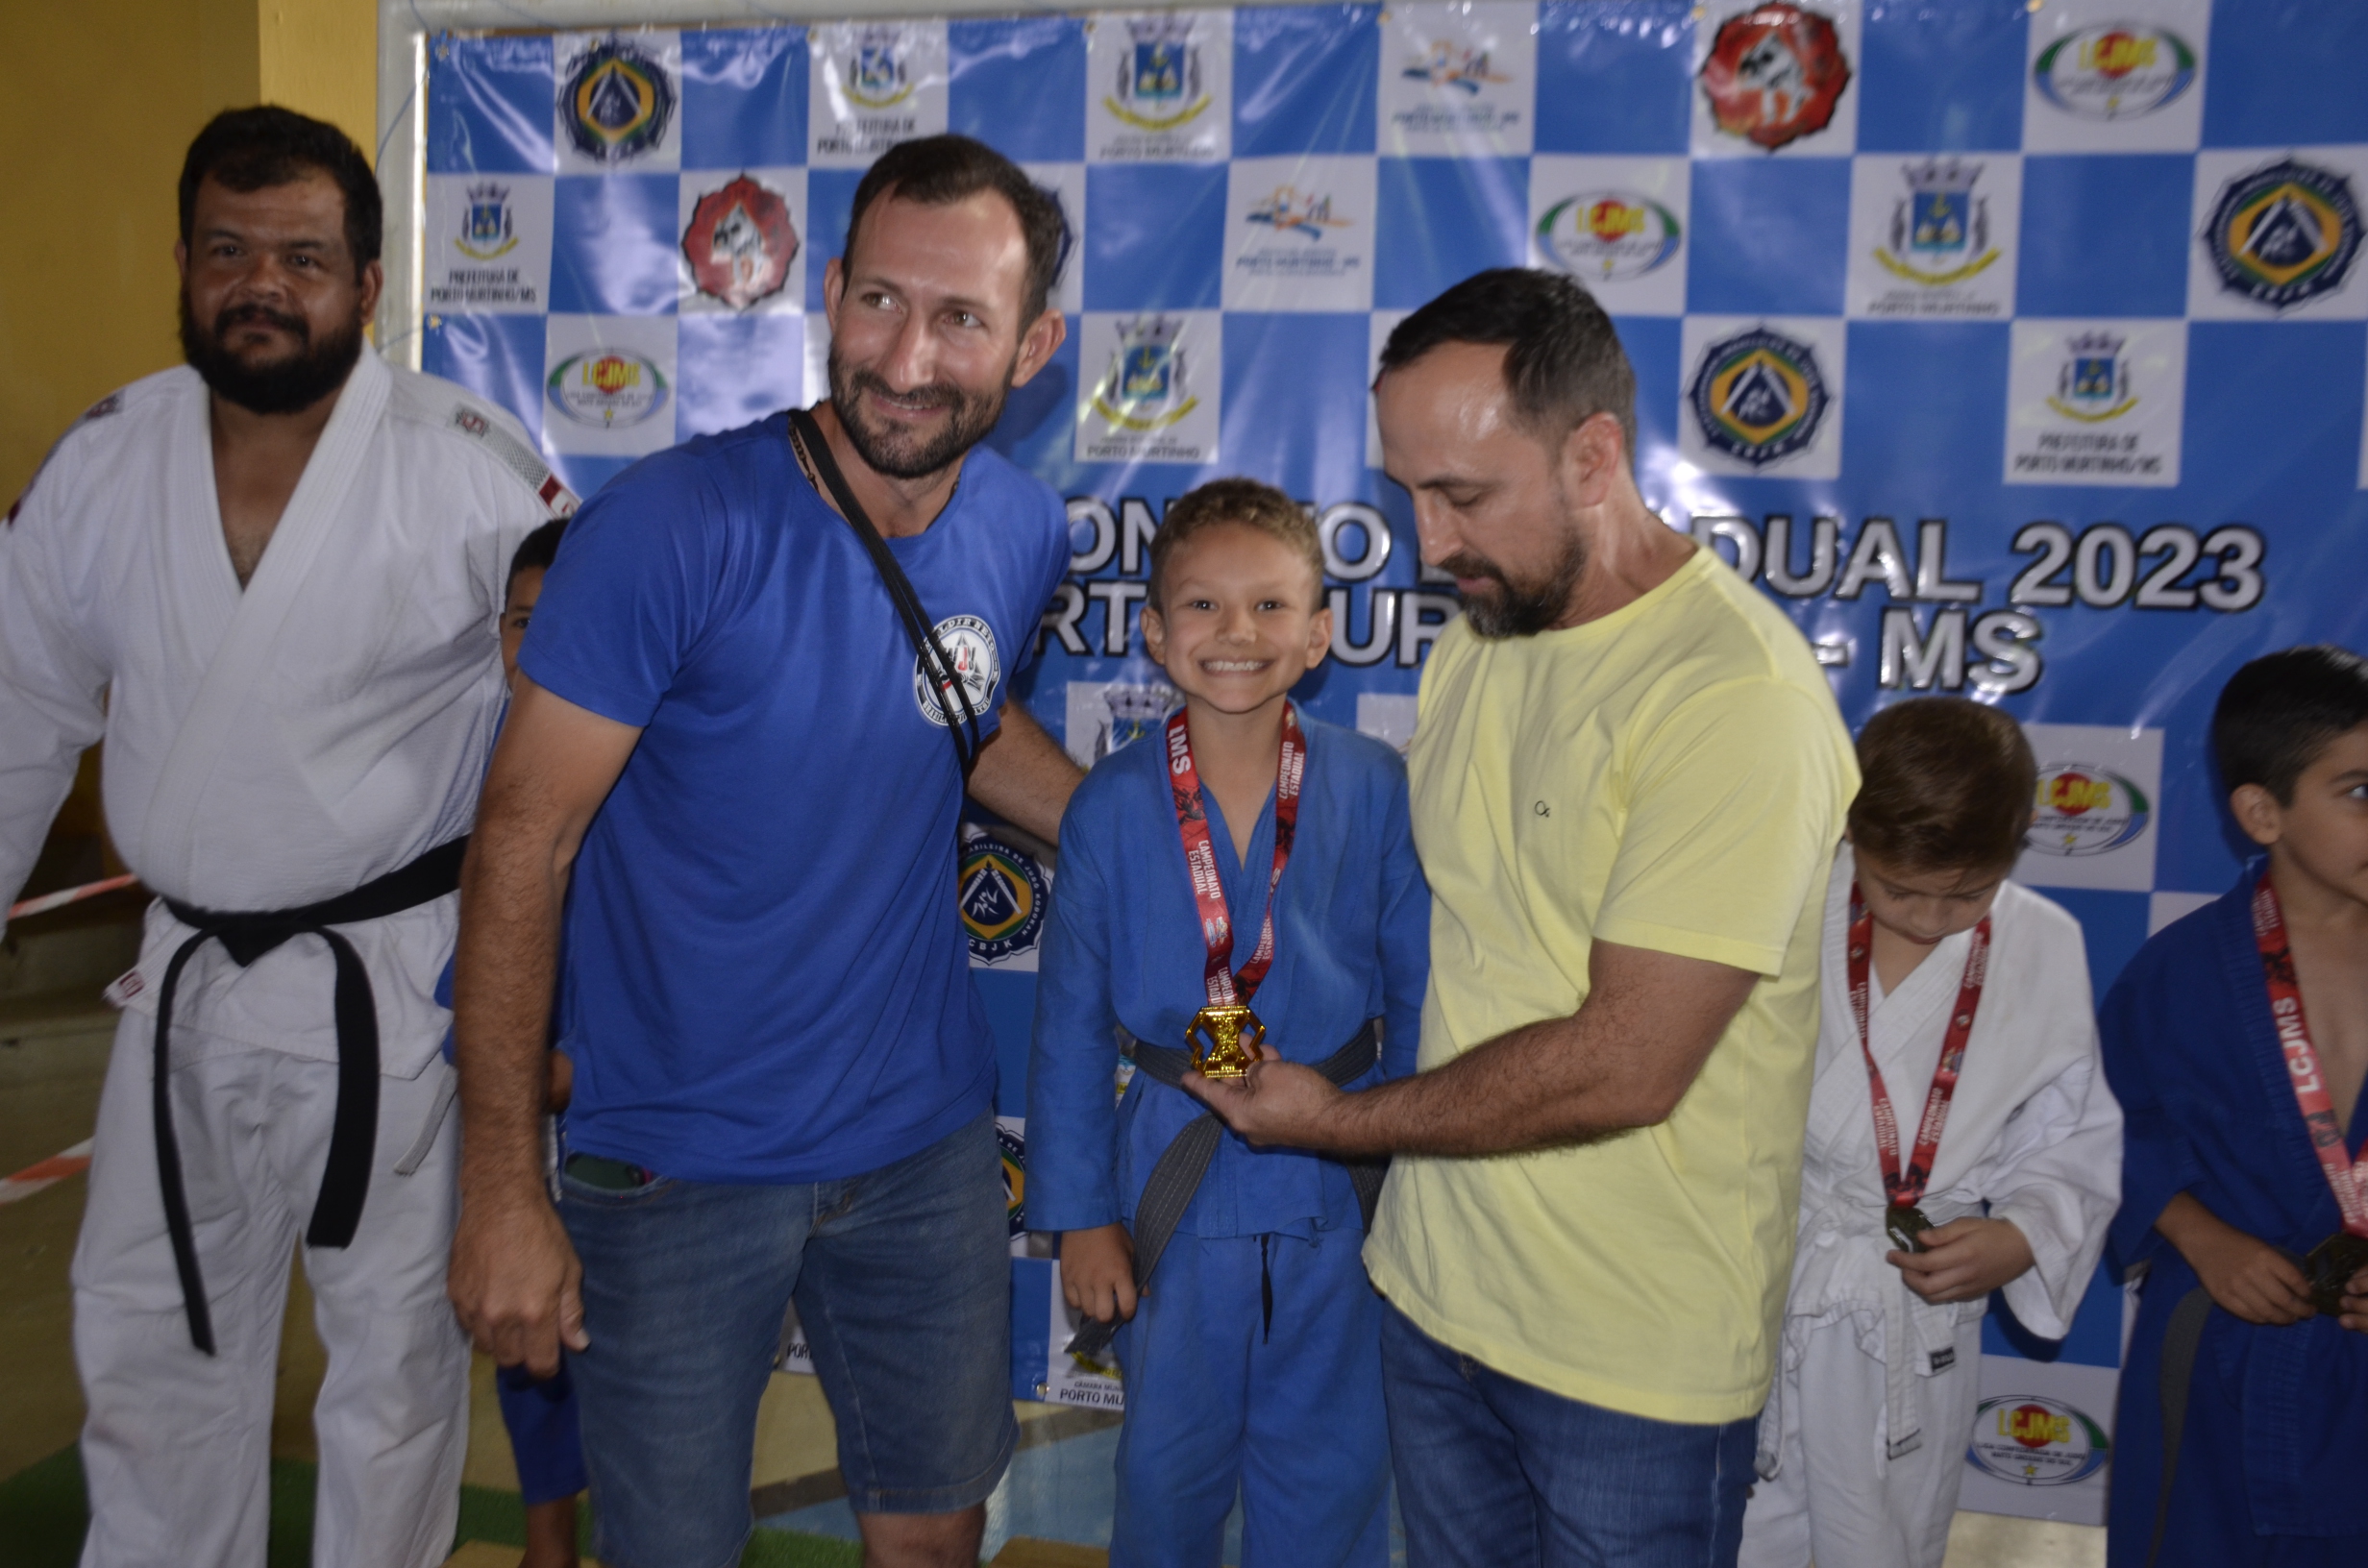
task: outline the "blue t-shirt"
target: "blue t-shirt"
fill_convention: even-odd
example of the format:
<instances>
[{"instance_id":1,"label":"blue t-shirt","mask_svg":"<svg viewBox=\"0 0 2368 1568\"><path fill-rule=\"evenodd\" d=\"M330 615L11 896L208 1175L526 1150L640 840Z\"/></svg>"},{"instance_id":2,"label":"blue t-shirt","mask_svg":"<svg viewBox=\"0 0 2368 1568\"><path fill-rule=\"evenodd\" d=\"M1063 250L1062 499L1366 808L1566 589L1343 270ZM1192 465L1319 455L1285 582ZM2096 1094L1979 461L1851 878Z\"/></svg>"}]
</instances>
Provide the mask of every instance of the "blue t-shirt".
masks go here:
<instances>
[{"instance_id":1,"label":"blue t-shirt","mask_svg":"<svg viewBox=\"0 0 2368 1568\"><path fill-rule=\"evenodd\" d=\"M920 1151L987 1108L995 1082L992 1038L971 979L956 898L957 822L964 788L937 700L864 546L803 478L780 416L655 454L619 477L579 514L546 580L520 659L537 686L643 733L576 859L564 925L563 1038L576 1070L569 1146L696 1181L783 1184L854 1176ZM1041 615L1065 571L1070 548L1063 505L1050 489L983 446L968 453L954 497L925 533L889 542L990 729L1011 676L1031 658Z\"/></svg>"}]
</instances>

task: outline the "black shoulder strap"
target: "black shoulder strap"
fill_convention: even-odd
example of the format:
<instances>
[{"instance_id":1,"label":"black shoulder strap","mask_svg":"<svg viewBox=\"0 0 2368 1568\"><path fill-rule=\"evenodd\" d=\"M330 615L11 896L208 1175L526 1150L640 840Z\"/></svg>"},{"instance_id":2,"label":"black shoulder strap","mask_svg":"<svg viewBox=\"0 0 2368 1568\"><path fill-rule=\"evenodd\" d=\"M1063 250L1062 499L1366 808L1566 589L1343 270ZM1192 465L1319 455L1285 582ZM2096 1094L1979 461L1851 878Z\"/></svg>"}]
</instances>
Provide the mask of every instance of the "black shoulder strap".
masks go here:
<instances>
[{"instance_id":1,"label":"black shoulder strap","mask_svg":"<svg viewBox=\"0 0 2368 1568\"><path fill-rule=\"evenodd\" d=\"M928 671L941 692L941 704L966 785L983 744L978 717L965 686L906 575L849 486L816 420L808 409L788 409L788 420L810 463L843 517L867 551L888 592L923 669ZM958 725L951 721L956 702L963 722Z\"/></svg>"}]
</instances>

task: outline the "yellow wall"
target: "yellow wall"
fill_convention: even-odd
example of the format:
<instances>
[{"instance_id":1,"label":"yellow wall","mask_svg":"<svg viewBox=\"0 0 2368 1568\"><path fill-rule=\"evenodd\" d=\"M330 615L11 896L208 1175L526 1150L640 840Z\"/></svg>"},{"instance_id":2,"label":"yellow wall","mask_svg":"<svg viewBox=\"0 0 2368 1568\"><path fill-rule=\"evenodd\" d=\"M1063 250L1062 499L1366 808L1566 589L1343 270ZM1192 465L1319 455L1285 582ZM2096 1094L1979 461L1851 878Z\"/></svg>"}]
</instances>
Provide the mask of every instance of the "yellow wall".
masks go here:
<instances>
[{"instance_id":1,"label":"yellow wall","mask_svg":"<svg viewBox=\"0 0 2368 1568\"><path fill-rule=\"evenodd\" d=\"M175 184L187 141L214 111L259 101L280 102L334 122L372 151L375 122L375 8L371 0L124 0L100 8L36 0L0 0L0 31L11 38L19 67L0 101L0 144L14 150L0 182L0 506L23 486L50 444L77 414L108 390L177 361L172 248L176 236Z\"/></svg>"},{"instance_id":2,"label":"yellow wall","mask_svg":"<svg viewBox=\"0 0 2368 1568\"><path fill-rule=\"evenodd\" d=\"M0 32L11 39L17 67L0 100L0 145L13 150L0 176L0 509L27 483L47 448L79 412L109 390L178 361L172 249L177 233L176 182L188 140L214 111L261 101L281 103L335 123L375 152L375 8L372 0L119 0L102 8L37 0L0 0ZM56 831L86 834L96 829L95 771L86 762Z\"/></svg>"}]
</instances>

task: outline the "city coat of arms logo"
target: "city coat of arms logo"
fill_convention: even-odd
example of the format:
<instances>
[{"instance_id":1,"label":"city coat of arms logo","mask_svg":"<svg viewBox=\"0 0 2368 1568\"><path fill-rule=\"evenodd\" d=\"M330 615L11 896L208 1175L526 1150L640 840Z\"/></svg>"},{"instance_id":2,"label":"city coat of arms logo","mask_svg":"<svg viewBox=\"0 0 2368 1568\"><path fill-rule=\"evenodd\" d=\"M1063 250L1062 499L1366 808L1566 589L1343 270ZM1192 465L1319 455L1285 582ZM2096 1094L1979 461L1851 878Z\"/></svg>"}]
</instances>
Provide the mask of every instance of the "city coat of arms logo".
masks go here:
<instances>
[{"instance_id":1,"label":"city coat of arms logo","mask_svg":"<svg viewBox=\"0 0 2368 1568\"><path fill-rule=\"evenodd\" d=\"M1145 433L1179 423L1199 404L1190 390L1188 359L1180 340L1181 324L1167 316L1135 319L1120 327L1118 346L1093 399L1093 407L1112 426Z\"/></svg>"},{"instance_id":2,"label":"city coat of arms logo","mask_svg":"<svg viewBox=\"0 0 2368 1568\"><path fill-rule=\"evenodd\" d=\"M585 157L602 162L622 163L651 151L662 140L676 107L675 90L660 61L635 43L621 37L612 37L592 46L578 59L561 91L562 117L573 144Z\"/></svg>"},{"instance_id":3,"label":"city coat of arms logo","mask_svg":"<svg viewBox=\"0 0 2368 1568\"><path fill-rule=\"evenodd\" d=\"M1541 218L1535 233L1545 256L1565 270L1585 281L1606 282L1635 279L1660 269L1678 254L1683 231L1679 219L1668 208L1641 194L1624 190L1583 192L1552 205Z\"/></svg>"},{"instance_id":4,"label":"city coat of arms logo","mask_svg":"<svg viewBox=\"0 0 2368 1568\"><path fill-rule=\"evenodd\" d=\"M1999 259L2000 252L1990 246L1987 201L1973 190L1984 166L1937 159L1902 167L1909 193L1895 205L1887 246L1876 247L1874 258L1894 276L1928 286L1941 286L1972 278Z\"/></svg>"},{"instance_id":5,"label":"city coat of arms logo","mask_svg":"<svg viewBox=\"0 0 2368 1568\"><path fill-rule=\"evenodd\" d=\"M2197 54L2180 36L2162 28L2130 22L2114 22L2082 29L2050 44L2034 61L2034 78L2040 95L2056 108L2083 118L2101 120L2134 119L2156 111L2177 98L2192 85L2197 72Z\"/></svg>"},{"instance_id":6,"label":"city coat of arms logo","mask_svg":"<svg viewBox=\"0 0 2368 1568\"><path fill-rule=\"evenodd\" d=\"M744 173L698 200L681 239L681 250L698 289L740 311L781 291L800 244L785 199Z\"/></svg>"},{"instance_id":7,"label":"city coat of arms logo","mask_svg":"<svg viewBox=\"0 0 2368 1568\"><path fill-rule=\"evenodd\" d=\"M2133 390L2125 339L2108 331L2077 334L2065 340L2066 356L2059 374L2057 390L2046 399L2048 406L2059 414L2083 423L2100 423L2118 418L2136 405L2139 399Z\"/></svg>"},{"instance_id":8,"label":"city coat of arms logo","mask_svg":"<svg viewBox=\"0 0 2368 1568\"><path fill-rule=\"evenodd\" d=\"M915 90L905 60L898 28L866 28L857 33L855 46L847 59L843 78L846 94L852 103L865 109L883 110L900 103Z\"/></svg>"},{"instance_id":9,"label":"city coat of arms logo","mask_svg":"<svg viewBox=\"0 0 2368 1568\"><path fill-rule=\"evenodd\" d=\"M1168 132L1188 123L1208 108L1211 99L1204 86L1200 49L1189 18L1156 17L1129 21L1130 47L1120 56L1115 93L1104 98L1104 107L1120 120L1144 132Z\"/></svg>"},{"instance_id":10,"label":"city coat of arms logo","mask_svg":"<svg viewBox=\"0 0 2368 1568\"><path fill-rule=\"evenodd\" d=\"M487 184L466 186L462 228L454 244L463 255L477 260L492 260L510 251L518 242L507 187Z\"/></svg>"},{"instance_id":11,"label":"city coat of arms logo","mask_svg":"<svg viewBox=\"0 0 2368 1568\"><path fill-rule=\"evenodd\" d=\"M1727 20L1718 28L1699 76L1718 131L1772 151L1828 127L1852 73L1834 22L1824 14L1788 2L1758 5Z\"/></svg>"},{"instance_id":12,"label":"city coat of arms logo","mask_svg":"<svg viewBox=\"0 0 2368 1568\"><path fill-rule=\"evenodd\" d=\"M2288 158L2233 180L2223 188L2202 235L2224 288L2282 311L2341 287L2360 247L2361 217L2347 175Z\"/></svg>"},{"instance_id":13,"label":"city coat of arms logo","mask_svg":"<svg viewBox=\"0 0 2368 1568\"><path fill-rule=\"evenodd\" d=\"M1706 444L1757 469L1804 450L1813 441L1831 402L1813 347L1763 326L1714 343L1704 351L1689 390L1689 402Z\"/></svg>"}]
</instances>

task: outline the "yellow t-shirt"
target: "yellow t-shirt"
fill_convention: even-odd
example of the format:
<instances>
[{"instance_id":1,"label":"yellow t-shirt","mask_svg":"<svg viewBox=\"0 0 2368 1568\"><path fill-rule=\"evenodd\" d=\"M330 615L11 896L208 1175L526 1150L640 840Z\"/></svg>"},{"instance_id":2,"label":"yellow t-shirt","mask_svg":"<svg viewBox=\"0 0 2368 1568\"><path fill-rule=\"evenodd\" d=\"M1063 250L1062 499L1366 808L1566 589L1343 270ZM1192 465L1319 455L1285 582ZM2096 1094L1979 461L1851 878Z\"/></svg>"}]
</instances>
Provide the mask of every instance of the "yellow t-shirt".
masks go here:
<instances>
[{"instance_id":1,"label":"yellow t-shirt","mask_svg":"<svg viewBox=\"0 0 2368 1568\"><path fill-rule=\"evenodd\" d=\"M1418 1061L1427 1070L1517 1026L1574 1014L1587 996L1590 943L1601 940L1747 968L1763 977L1665 1123L1553 1151L1476 1159L1398 1157L1364 1255L1377 1288L1432 1338L1518 1380L1600 1407L1669 1422L1728 1423L1758 1411L1770 1382L1794 1238L1805 1119L1817 1035L1821 895L1858 776L1851 742L1808 646L1789 621L1704 550L1657 588L1602 620L1528 638L1484 641L1460 621L1440 637L1424 673L1410 760L1414 835L1433 894L1432 966Z\"/></svg>"}]
</instances>

